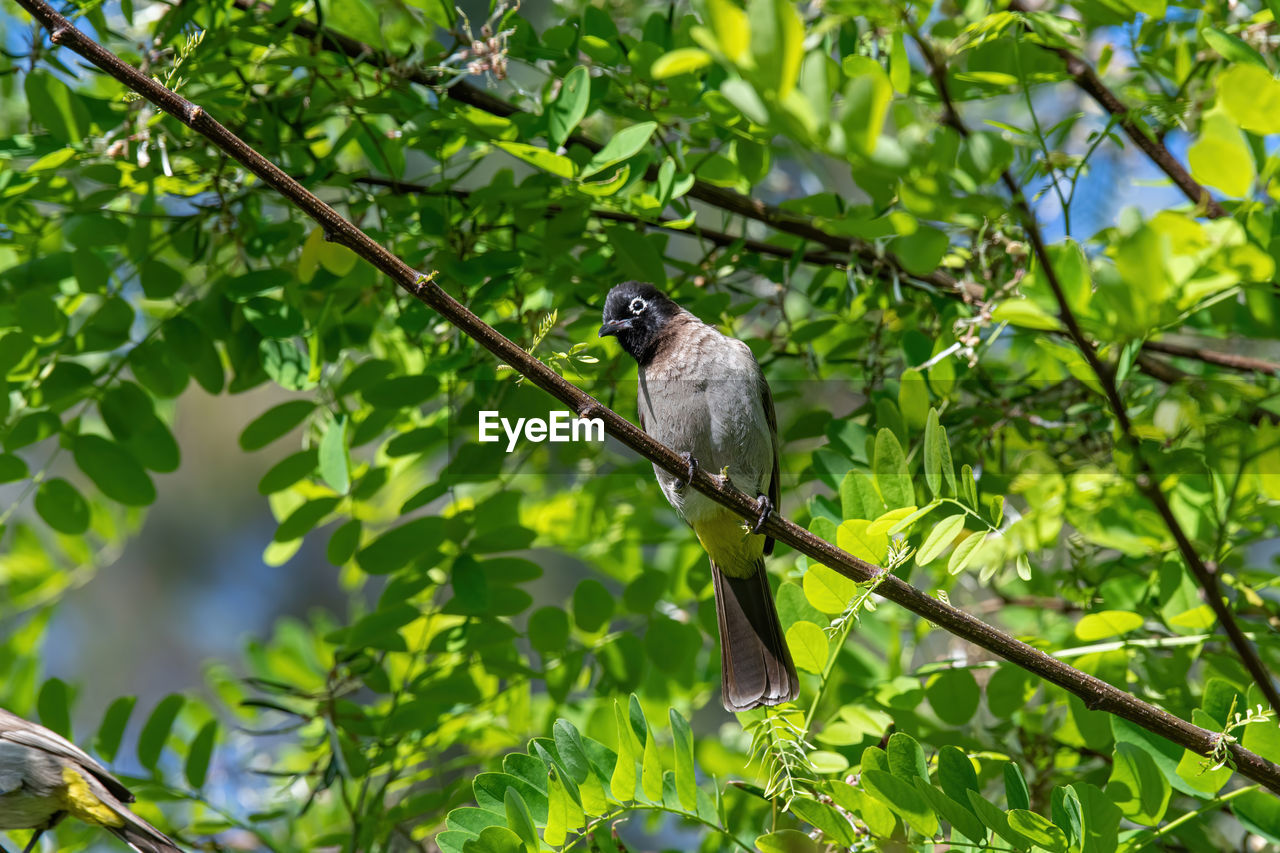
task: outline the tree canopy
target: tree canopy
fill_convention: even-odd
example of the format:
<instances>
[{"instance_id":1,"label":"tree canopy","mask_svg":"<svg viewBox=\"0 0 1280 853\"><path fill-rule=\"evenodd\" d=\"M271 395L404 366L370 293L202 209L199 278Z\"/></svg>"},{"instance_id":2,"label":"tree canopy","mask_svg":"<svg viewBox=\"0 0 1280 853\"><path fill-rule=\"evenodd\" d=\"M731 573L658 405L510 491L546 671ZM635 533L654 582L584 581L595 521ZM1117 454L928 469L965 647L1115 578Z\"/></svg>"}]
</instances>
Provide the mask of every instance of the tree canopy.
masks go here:
<instances>
[{"instance_id":1,"label":"tree canopy","mask_svg":"<svg viewBox=\"0 0 1280 853\"><path fill-rule=\"evenodd\" d=\"M40 0L0 5L0 584L0 704L71 737L137 785L139 811L192 849L446 851L954 849L1074 851L1203 850L1280 843L1277 550L1280 509L1279 93L1276 0L870 3L857 0L451 6L438 0L231 0L63 4L77 36ZM796 703L732 716L721 709L710 567L697 540L662 500L651 466L674 458L580 393L635 421L635 364L596 335L604 293L620 279L647 280L751 347L773 388L782 452L783 492L769 574L802 687ZM88 670L51 678L47 663L60 605L75 588L109 589L115 555L139 542L161 486L196 453L232 467L269 457L257 486L271 541L231 530L302 586L322 576L342 588L343 606L292 619L208 664L201 689L85 709L75 695ZM609 443L480 442L478 413L544 418L563 407L605 419ZM174 436L199 396L254 409L244 430L191 447ZM749 500L702 473L695 485L746 516ZM96 836L72 825L57 829L57 849L85 849Z\"/></svg>"}]
</instances>

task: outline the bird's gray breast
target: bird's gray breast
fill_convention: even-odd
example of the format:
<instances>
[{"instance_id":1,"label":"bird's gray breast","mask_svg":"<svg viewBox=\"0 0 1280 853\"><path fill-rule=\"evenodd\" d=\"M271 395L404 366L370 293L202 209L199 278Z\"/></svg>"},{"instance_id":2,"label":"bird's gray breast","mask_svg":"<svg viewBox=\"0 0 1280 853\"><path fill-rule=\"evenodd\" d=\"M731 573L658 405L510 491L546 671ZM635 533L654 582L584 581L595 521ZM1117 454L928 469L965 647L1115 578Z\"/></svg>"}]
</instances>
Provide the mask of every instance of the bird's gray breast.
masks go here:
<instances>
[{"instance_id":1,"label":"bird's gray breast","mask_svg":"<svg viewBox=\"0 0 1280 853\"><path fill-rule=\"evenodd\" d=\"M751 494L767 493L772 468L773 438L764 410L760 370L746 345L696 321L681 329L677 344L639 371L639 409L647 433L679 453L690 453L704 470L717 476L726 467L735 486ZM670 503L692 524L719 507L708 498L683 487L683 482L655 466L657 478Z\"/></svg>"}]
</instances>

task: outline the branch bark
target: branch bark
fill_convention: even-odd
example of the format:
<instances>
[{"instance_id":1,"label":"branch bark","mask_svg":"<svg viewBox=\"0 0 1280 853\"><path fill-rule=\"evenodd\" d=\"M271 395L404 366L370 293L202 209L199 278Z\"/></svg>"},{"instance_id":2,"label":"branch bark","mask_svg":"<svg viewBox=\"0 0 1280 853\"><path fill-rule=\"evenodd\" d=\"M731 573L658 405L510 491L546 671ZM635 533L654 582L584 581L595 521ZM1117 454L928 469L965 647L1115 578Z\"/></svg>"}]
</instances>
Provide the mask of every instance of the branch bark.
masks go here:
<instances>
[{"instance_id":1,"label":"branch bark","mask_svg":"<svg viewBox=\"0 0 1280 853\"><path fill-rule=\"evenodd\" d=\"M1039 45L1043 49L1057 55L1063 60L1068 73L1079 88L1088 94L1106 111L1116 117L1120 126L1131 140L1162 170L1193 204L1203 207L1205 215L1210 218L1220 218L1228 215L1226 210L1210 196L1208 190L1194 179L1162 142L1151 136L1132 118L1134 112L1100 79L1093 67L1067 48ZM1022 0L1010 0L1008 9L1024 14L1031 11Z\"/></svg>"},{"instance_id":2,"label":"branch bark","mask_svg":"<svg viewBox=\"0 0 1280 853\"><path fill-rule=\"evenodd\" d=\"M1012 172L1005 169L1002 178L1059 309L1059 317L1071 339L1096 377L1119 427L1122 441L1130 450L1137 464L1136 486L1154 506L1172 537L1178 550L1201 589L1202 594L1246 669L1258 684L1271 708L1280 712L1280 695L1270 674L1257 652L1242 631L1225 599L1216 567L1202 558L1173 512L1130 420L1111 366L1103 362L1075 317L1047 251L1037 220ZM913 36L923 56L943 107L944 121L964 137L969 133L950 96L944 66L927 40L913 29Z\"/></svg>"},{"instance_id":3,"label":"branch bark","mask_svg":"<svg viewBox=\"0 0 1280 853\"><path fill-rule=\"evenodd\" d=\"M269 185L323 228L328 239L344 245L391 278L398 286L444 316L451 324L582 417L600 417L610 435L674 476L685 477L688 469L684 458L569 382L487 324L435 283L433 275L420 274L331 208L196 105L136 70L80 31L43 0L15 0L48 30L54 45L66 46L198 133ZM970 614L931 597L882 569L842 550L773 512L762 528L768 535L857 582L878 581L874 592L938 626L1080 697L1088 708L1117 715L1165 739L1205 756L1225 749L1239 773L1280 795L1280 767L1217 733L1198 727L1018 640ZM700 469L693 475L690 486L749 521L758 514L757 500Z\"/></svg>"}]
</instances>

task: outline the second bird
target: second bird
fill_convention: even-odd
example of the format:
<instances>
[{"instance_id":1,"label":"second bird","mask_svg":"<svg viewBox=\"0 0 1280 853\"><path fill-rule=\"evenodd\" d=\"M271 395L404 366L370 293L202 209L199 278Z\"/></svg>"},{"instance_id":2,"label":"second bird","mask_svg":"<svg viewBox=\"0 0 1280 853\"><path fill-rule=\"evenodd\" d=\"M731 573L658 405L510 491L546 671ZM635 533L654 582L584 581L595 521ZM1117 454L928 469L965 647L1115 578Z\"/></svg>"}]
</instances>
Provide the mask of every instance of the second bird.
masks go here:
<instances>
[{"instance_id":1,"label":"second bird","mask_svg":"<svg viewBox=\"0 0 1280 853\"><path fill-rule=\"evenodd\" d=\"M725 469L735 487L762 498L762 518L779 500L779 473L775 414L771 394L760 367L747 346L699 320L649 283L626 282L613 287L606 299L600 336L616 336L621 346L639 365L639 414L642 428L655 439L686 456L691 476L695 463L714 474ZM764 557L772 552L773 540L744 528L743 518L686 485L686 481L655 465L657 479L670 504L688 521L711 560L722 654L722 701L727 710L736 711L788 702L798 695L798 678L785 641L764 568Z\"/></svg>"}]
</instances>

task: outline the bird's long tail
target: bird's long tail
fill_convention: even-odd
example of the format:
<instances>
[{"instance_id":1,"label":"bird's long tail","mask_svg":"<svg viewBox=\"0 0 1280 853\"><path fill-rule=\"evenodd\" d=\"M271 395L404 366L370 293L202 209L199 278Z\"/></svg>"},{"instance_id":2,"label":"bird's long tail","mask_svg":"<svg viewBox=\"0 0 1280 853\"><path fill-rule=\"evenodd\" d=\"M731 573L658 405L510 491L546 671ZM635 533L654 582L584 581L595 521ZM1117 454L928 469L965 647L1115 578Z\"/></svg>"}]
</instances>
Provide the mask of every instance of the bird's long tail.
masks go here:
<instances>
[{"instance_id":1,"label":"bird's long tail","mask_svg":"<svg viewBox=\"0 0 1280 853\"><path fill-rule=\"evenodd\" d=\"M125 821L121 826L108 826L107 829L139 853L185 853L180 847L163 833L120 803L110 803L111 808Z\"/></svg>"},{"instance_id":2,"label":"bird's long tail","mask_svg":"<svg viewBox=\"0 0 1280 853\"><path fill-rule=\"evenodd\" d=\"M747 577L735 577L724 573L713 561L712 568L722 654L722 700L727 711L745 711L763 705L777 705L793 700L799 693L798 678L783 634L762 559L756 561L754 573Z\"/></svg>"}]
</instances>

